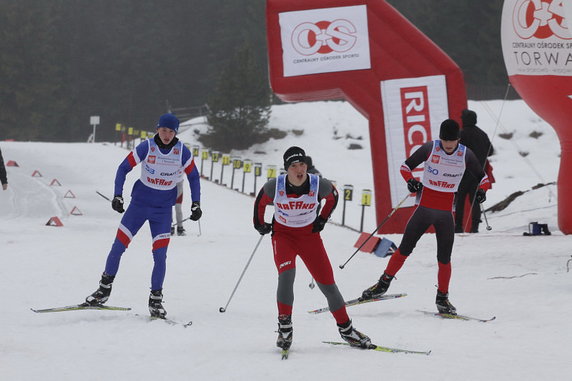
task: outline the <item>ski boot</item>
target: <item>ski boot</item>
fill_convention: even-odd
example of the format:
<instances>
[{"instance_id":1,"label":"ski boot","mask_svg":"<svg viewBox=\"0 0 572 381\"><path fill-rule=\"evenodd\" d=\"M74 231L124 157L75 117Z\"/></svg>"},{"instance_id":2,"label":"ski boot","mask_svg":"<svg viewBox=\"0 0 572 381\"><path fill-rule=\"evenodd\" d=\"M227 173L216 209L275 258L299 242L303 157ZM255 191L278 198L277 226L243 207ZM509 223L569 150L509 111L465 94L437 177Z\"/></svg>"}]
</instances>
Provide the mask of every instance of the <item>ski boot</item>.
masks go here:
<instances>
[{"instance_id":1,"label":"ski boot","mask_svg":"<svg viewBox=\"0 0 572 381\"><path fill-rule=\"evenodd\" d=\"M443 314L456 315L456 309L451 303L448 298L448 293L443 293L439 291L437 291L436 301L436 305L439 312L439 313Z\"/></svg>"},{"instance_id":2,"label":"ski boot","mask_svg":"<svg viewBox=\"0 0 572 381\"><path fill-rule=\"evenodd\" d=\"M343 324L338 324L339 332L343 340L344 340L352 346L361 348L366 349L371 346L371 341L369 337L353 328L352 321L348 320L349 321Z\"/></svg>"},{"instance_id":3,"label":"ski boot","mask_svg":"<svg viewBox=\"0 0 572 381\"><path fill-rule=\"evenodd\" d=\"M363 291L362 295L360 300L368 300L377 298L386 293L390 285L390 284L394 277L384 273L376 284Z\"/></svg>"},{"instance_id":4,"label":"ski boot","mask_svg":"<svg viewBox=\"0 0 572 381\"><path fill-rule=\"evenodd\" d=\"M163 296L162 293L162 289L157 290L152 290L149 297L149 309L151 317L159 318L164 319L167 314L162 304L162 300Z\"/></svg>"},{"instance_id":5,"label":"ski boot","mask_svg":"<svg viewBox=\"0 0 572 381\"><path fill-rule=\"evenodd\" d=\"M278 320L279 320L278 325L278 337L276 343L277 347L281 348L281 349L285 350L289 349L292 343L293 333L293 329L291 319L291 315L279 315Z\"/></svg>"},{"instance_id":6,"label":"ski boot","mask_svg":"<svg viewBox=\"0 0 572 381\"><path fill-rule=\"evenodd\" d=\"M185 236L186 234L185 230L183 226L178 226L177 229L177 235L180 236Z\"/></svg>"},{"instance_id":7,"label":"ski boot","mask_svg":"<svg viewBox=\"0 0 572 381\"><path fill-rule=\"evenodd\" d=\"M99 284L99 288L85 299L87 304L94 306L103 304L108 300L112 289L112 284L114 280L115 276L108 275L103 273Z\"/></svg>"}]
</instances>

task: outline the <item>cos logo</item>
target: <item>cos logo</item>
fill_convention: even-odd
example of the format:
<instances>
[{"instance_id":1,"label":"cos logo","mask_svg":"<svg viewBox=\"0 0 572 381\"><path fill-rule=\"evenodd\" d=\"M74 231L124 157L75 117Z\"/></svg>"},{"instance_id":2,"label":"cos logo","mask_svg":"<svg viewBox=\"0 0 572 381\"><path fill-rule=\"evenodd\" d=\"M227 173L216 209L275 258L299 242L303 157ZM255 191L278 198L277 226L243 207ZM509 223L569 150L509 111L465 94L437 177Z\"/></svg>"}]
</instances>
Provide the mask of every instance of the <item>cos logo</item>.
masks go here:
<instances>
[{"instance_id":1,"label":"cos logo","mask_svg":"<svg viewBox=\"0 0 572 381\"><path fill-rule=\"evenodd\" d=\"M307 22L298 25L294 30L292 34L292 46L300 55L327 54L333 52L345 52L351 49L355 45L357 38L355 34L357 30L355 26L348 20L336 20L332 22L322 21L314 24Z\"/></svg>"},{"instance_id":2,"label":"cos logo","mask_svg":"<svg viewBox=\"0 0 572 381\"><path fill-rule=\"evenodd\" d=\"M513 23L516 34L523 39L528 39L532 37L540 39L545 39L554 36L564 39L572 39L571 31L567 27L563 3L570 0L554 0L550 1L532 0L520 0L516 3L513 15Z\"/></svg>"}]
</instances>

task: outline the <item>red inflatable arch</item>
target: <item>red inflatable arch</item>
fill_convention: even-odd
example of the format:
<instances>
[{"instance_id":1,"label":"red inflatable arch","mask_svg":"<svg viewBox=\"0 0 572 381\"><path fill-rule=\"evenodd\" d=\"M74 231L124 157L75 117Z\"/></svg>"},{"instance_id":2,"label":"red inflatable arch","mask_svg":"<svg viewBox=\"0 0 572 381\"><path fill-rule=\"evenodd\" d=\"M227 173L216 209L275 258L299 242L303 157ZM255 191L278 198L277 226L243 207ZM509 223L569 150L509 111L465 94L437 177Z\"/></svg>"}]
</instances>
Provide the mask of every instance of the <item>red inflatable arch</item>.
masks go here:
<instances>
[{"instance_id":1,"label":"red inflatable arch","mask_svg":"<svg viewBox=\"0 0 572 381\"><path fill-rule=\"evenodd\" d=\"M561 143L561 160L558 179L558 219L559 229L565 234L572 234L572 130L571 126L572 117L572 32L566 25L572 25L572 2L561 0L505 0L503 7L501 34L504 59L510 81L519 94L533 110L555 129Z\"/></svg>"},{"instance_id":2,"label":"red inflatable arch","mask_svg":"<svg viewBox=\"0 0 572 381\"><path fill-rule=\"evenodd\" d=\"M446 118L459 119L460 113L467 105L466 94L461 70L446 54L384 0L267 0L267 31L270 80L273 91L283 100L290 102L343 99L349 101L369 122L377 221L383 220L409 193L399 173L399 167L406 157L421 144L437 138L439 125ZM415 201L411 197L406 202L381 229L380 233L402 233Z\"/></svg>"}]
</instances>

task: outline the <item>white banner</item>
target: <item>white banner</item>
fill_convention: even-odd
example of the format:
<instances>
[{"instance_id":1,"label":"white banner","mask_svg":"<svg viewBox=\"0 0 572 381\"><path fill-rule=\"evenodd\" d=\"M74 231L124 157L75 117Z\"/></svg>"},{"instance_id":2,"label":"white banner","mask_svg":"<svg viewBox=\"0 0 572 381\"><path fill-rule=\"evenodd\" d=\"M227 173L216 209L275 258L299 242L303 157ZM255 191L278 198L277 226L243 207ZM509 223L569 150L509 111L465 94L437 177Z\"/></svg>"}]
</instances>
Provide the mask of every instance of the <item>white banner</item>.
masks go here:
<instances>
[{"instance_id":1,"label":"white banner","mask_svg":"<svg viewBox=\"0 0 572 381\"><path fill-rule=\"evenodd\" d=\"M387 157L392 207L394 207L409 193L400 171L401 164L416 150L426 142L438 139L440 125L444 120L449 118L446 83L445 75L432 76L381 81L381 94L384 117ZM422 177L424 167L420 166L412 172L417 179ZM410 206L414 205L415 198L411 197L403 206Z\"/></svg>"},{"instance_id":2,"label":"white banner","mask_svg":"<svg viewBox=\"0 0 572 381\"><path fill-rule=\"evenodd\" d=\"M572 18L572 0L505 0L502 15L501 34L503 54L509 76L516 75L545 75L572 76Z\"/></svg>"},{"instance_id":3,"label":"white banner","mask_svg":"<svg viewBox=\"0 0 572 381\"><path fill-rule=\"evenodd\" d=\"M367 19L367 9L365 5L317 9L301 11L284 12L279 14L279 19L283 52L284 77L321 73L367 69L371 68Z\"/></svg>"}]
</instances>

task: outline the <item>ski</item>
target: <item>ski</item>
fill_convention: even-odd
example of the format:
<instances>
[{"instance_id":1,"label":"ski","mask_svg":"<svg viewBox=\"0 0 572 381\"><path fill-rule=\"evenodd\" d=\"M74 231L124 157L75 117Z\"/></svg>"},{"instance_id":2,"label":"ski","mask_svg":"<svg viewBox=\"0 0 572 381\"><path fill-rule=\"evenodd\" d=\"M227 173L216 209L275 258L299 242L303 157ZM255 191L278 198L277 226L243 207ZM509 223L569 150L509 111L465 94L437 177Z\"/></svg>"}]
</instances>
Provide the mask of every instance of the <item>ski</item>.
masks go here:
<instances>
[{"instance_id":1,"label":"ski","mask_svg":"<svg viewBox=\"0 0 572 381\"><path fill-rule=\"evenodd\" d=\"M464 315L455 315L436 312L427 311L421 310L417 310L420 312L425 313L423 314L439 317L445 319L452 319L469 321L488 322L492 321L496 319L496 316L486 319L478 318L470 316Z\"/></svg>"},{"instance_id":2,"label":"ski","mask_svg":"<svg viewBox=\"0 0 572 381\"><path fill-rule=\"evenodd\" d=\"M345 302L345 306L348 307L377 301L393 299L399 298L407 296L404 292L399 294L389 294L383 295L377 298L365 300L362 300L360 296L360 298L353 299ZM329 311L329 307L325 307L309 311L307 313L317 314Z\"/></svg>"},{"instance_id":3,"label":"ski","mask_svg":"<svg viewBox=\"0 0 572 381\"><path fill-rule=\"evenodd\" d=\"M288 359L289 353L289 349L282 349L281 352L281 359L284 360Z\"/></svg>"},{"instance_id":4,"label":"ski","mask_svg":"<svg viewBox=\"0 0 572 381\"><path fill-rule=\"evenodd\" d=\"M427 351L418 351L398 348L394 348L376 345L377 344L371 344L370 347L364 349L374 350L377 351L391 353L399 353L414 354L418 354L429 355L431 352L431 350ZM323 341L323 343L334 345L343 345L350 346L350 344L346 342L328 341ZM362 348L354 347L360 349Z\"/></svg>"},{"instance_id":5,"label":"ski","mask_svg":"<svg viewBox=\"0 0 572 381\"><path fill-rule=\"evenodd\" d=\"M147 316L147 318L151 321L159 320L163 321L167 324L174 326L181 326L185 328L191 326L193 322L191 321L190 321L186 323L179 321L174 320L164 317L166 318ZM143 316L141 315L135 315L138 316Z\"/></svg>"},{"instance_id":6,"label":"ski","mask_svg":"<svg viewBox=\"0 0 572 381\"><path fill-rule=\"evenodd\" d=\"M36 313L40 313L63 312L68 311L89 310L100 310L123 311L128 311L132 309L128 307L122 307L102 305L91 305L87 303L82 303L80 304L60 307L56 307L43 309L37 309L31 308L32 311Z\"/></svg>"}]
</instances>

